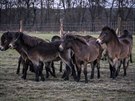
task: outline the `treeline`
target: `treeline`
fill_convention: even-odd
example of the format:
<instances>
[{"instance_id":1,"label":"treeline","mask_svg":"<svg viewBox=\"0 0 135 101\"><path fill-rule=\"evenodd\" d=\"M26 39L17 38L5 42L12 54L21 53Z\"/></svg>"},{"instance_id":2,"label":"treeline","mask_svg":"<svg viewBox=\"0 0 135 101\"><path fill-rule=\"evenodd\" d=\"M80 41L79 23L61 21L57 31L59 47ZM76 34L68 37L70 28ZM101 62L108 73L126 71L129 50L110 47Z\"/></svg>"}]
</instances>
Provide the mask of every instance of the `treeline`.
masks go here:
<instances>
[{"instance_id":1,"label":"treeline","mask_svg":"<svg viewBox=\"0 0 135 101\"><path fill-rule=\"evenodd\" d=\"M73 26L73 24L81 26L89 24L92 26L92 30L94 30L95 22L99 22L108 25L112 22L117 22L118 18L119 17L120 17L122 22L129 21L135 21L135 0L111 0L113 1L107 0L1 0L0 3L0 25L7 24L19 24L19 20L23 20L24 25L37 26L43 26L48 25L48 27L51 26L57 26L59 23L60 18L64 18L64 22L67 27Z\"/></svg>"}]
</instances>

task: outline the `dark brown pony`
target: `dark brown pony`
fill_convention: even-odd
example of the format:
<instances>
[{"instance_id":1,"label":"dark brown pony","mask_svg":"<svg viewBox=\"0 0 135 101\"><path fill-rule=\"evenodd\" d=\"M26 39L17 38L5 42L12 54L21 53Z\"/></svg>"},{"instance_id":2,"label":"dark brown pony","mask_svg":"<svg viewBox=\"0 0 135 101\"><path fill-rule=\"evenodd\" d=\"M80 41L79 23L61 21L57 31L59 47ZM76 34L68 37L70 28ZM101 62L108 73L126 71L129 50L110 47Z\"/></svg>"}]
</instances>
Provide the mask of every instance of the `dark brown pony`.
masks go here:
<instances>
[{"instance_id":1,"label":"dark brown pony","mask_svg":"<svg viewBox=\"0 0 135 101\"><path fill-rule=\"evenodd\" d=\"M107 49L108 59L110 67L110 77L112 78L116 78L116 77L118 74L121 63L121 61L124 61L123 65L124 73L124 77L126 74L126 70L129 64L130 49L131 47L130 48L130 43L126 40L119 40L119 39L116 34L114 30L108 27L104 27L101 32L101 33L98 38L97 41L97 42L101 44L105 43L107 45ZM117 68L117 72L116 70Z\"/></svg>"},{"instance_id":2,"label":"dark brown pony","mask_svg":"<svg viewBox=\"0 0 135 101\"><path fill-rule=\"evenodd\" d=\"M61 51L68 49L70 49L74 52L75 58L75 63L77 68L78 76L77 81L81 80L80 79L81 69L81 65L84 65L84 70L85 80L86 84L88 82L87 75L87 65L88 63L92 63L92 73L91 75L95 74L93 73L95 65L96 65L97 61L99 61L101 56L100 53L101 55L101 49L99 44L95 42L97 41L96 40L94 41L88 40L89 38L85 36L84 37L82 36L68 34L64 36L63 39L63 40L59 48L60 48ZM100 76L99 65L98 68L98 79ZM91 77L93 77L92 75Z\"/></svg>"},{"instance_id":3,"label":"dark brown pony","mask_svg":"<svg viewBox=\"0 0 135 101\"><path fill-rule=\"evenodd\" d=\"M23 68L23 74L22 78L25 79L26 79L27 71L28 67L30 67L30 71L35 72L32 62L30 61L25 53L25 52L22 51L22 47L20 45L16 45L15 48L20 54L22 56L19 58L17 72L16 73L18 74L20 70L20 65L22 62ZM24 33L16 32L5 32L7 33L3 33L3 35L1 37L1 48L0 49L3 51L7 50L8 48L9 50L9 45L14 38L16 34L22 34ZM46 73L47 71L46 76L49 72L52 76L54 76L50 69L50 67L49 69L47 65L46 68ZM46 42L44 40L34 37L33 36L33 40L38 40L38 42ZM29 44L31 42L30 39L26 39L29 40ZM39 63L42 65L43 67L43 63ZM43 79L44 81L44 78Z\"/></svg>"},{"instance_id":4,"label":"dark brown pony","mask_svg":"<svg viewBox=\"0 0 135 101\"><path fill-rule=\"evenodd\" d=\"M67 54L64 54L68 52L66 52L60 53L59 50L59 46L61 42L62 41L59 41L47 43L43 41L38 40L36 39L35 41L35 37L33 37L26 35L22 33L14 33L16 34L11 36L14 36L10 44L10 48L11 47L15 48L19 46L20 48L21 46L21 50L26 54L28 58L33 64L36 76L36 81L39 81L39 77L40 75L42 80L43 79L42 68L40 67L41 63L48 62L55 60L59 55L63 61L68 65L70 66L69 59L70 59ZM70 72L71 71L67 71L67 73L66 77L68 78ZM67 69L69 70L69 68Z\"/></svg>"},{"instance_id":5,"label":"dark brown pony","mask_svg":"<svg viewBox=\"0 0 135 101\"><path fill-rule=\"evenodd\" d=\"M5 50L9 49L9 45L13 38L16 32L7 32L3 33L3 35L1 37L1 50L3 51L7 51ZM27 61L29 61L25 53L21 51L20 47L19 47L15 49L20 53L20 54L23 60L23 74L22 78L25 79L26 79L27 72L24 71L27 71L29 62ZM19 73L19 67L17 70L17 73ZM15 33L13 35L10 33ZM21 62L20 60L19 62ZM24 63L24 61L25 61L25 62Z\"/></svg>"},{"instance_id":6,"label":"dark brown pony","mask_svg":"<svg viewBox=\"0 0 135 101\"><path fill-rule=\"evenodd\" d=\"M58 36L56 35L51 38L51 42L58 41L60 41L62 39ZM62 61L59 59L56 60L60 60L60 67L59 71L62 72ZM54 69L54 62L51 62L51 65ZM55 71L54 70L54 72L55 72Z\"/></svg>"}]
</instances>

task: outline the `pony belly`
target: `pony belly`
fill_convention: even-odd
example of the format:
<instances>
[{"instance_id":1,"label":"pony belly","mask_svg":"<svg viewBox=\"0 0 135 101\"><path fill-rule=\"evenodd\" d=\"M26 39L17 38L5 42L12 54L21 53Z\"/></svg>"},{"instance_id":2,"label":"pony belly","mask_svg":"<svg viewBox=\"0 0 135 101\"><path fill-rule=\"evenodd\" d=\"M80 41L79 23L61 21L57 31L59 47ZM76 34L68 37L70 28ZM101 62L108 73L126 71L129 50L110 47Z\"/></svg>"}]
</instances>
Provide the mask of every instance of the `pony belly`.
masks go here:
<instances>
[{"instance_id":1,"label":"pony belly","mask_svg":"<svg viewBox=\"0 0 135 101\"><path fill-rule=\"evenodd\" d=\"M40 57L40 61L47 62L52 61L58 58L58 55L54 55L50 56L49 55L47 56L42 56Z\"/></svg>"}]
</instances>

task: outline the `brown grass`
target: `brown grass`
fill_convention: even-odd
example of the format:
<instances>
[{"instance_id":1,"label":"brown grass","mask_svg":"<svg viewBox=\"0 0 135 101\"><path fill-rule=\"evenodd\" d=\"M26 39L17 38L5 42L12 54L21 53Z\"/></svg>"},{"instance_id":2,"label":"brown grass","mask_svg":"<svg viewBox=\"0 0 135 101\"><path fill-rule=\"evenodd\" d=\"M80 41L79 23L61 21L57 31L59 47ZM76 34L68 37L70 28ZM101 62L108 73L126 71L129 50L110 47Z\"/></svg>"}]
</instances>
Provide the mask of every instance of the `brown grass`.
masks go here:
<instances>
[{"instance_id":1,"label":"brown grass","mask_svg":"<svg viewBox=\"0 0 135 101\"><path fill-rule=\"evenodd\" d=\"M61 77L62 73L59 73L59 64L57 61L55 64L57 76L57 78L50 77L50 78L43 82L42 81L38 82L35 82L34 79L35 78L34 74L28 71L27 80L22 80L21 78L21 74L19 75L16 74L17 62L19 55L15 50L9 50L4 52L0 52L0 101L135 101L135 52L133 51L134 64L130 64L130 65L127 71L127 76L123 78L123 69L121 68L120 74L116 80L113 80L109 78L109 72L108 65L107 61L102 61L101 64L101 78L99 79L96 78L96 74L95 72L95 77L93 80L89 80L88 84L84 83L84 79L83 74L82 74L80 82L75 82L71 76L69 81L64 81ZM88 76L90 76L90 73L91 69L89 67L89 72ZM46 36L44 35L40 35L39 33L39 37ZM47 38L50 37L48 34ZM45 75L45 70L44 73Z\"/></svg>"}]
</instances>

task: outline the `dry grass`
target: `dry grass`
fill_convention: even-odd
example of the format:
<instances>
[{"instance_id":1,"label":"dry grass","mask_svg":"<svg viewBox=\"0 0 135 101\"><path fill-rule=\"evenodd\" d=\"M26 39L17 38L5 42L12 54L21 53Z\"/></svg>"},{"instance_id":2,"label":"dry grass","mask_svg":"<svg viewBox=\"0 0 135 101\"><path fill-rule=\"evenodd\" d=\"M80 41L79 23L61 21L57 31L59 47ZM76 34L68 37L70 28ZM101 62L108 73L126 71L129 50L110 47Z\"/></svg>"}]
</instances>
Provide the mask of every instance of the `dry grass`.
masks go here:
<instances>
[{"instance_id":1,"label":"dry grass","mask_svg":"<svg viewBox=\"0 0 135 101\"><path fill-rule=\"evenodd\" d=\"M113 80L109 78L109 73L108 64L106 61L102 61L101 64L101 78L99 79L96 78L96 73L95 75L95 79L91 80L89 78L89 83L85 84L83 75L82 74L81 81L82 82L75 82L71 76L69 81L64 81L61 77L62 73L59 73L58 68L59 70L59 64L57 61L55 64L56 68L57 78L50 77L50 78L43 82L42 81L38 82L34 82L34 74L28 71L27 80L22 80L21 78L21 74L19 75L16 74L17 62L19 55L15 50L9 50L4 52L0 52L0 101L135 101L135 51L135 47L133 53L134 63L130 65L127 71L128 76L124 77L123 76L123 71L121 68L120 74L116 80ZM38 34L38 38L39 37L46 39L50 38L53 34ZM36 33L31 35L36 35L37 37ZM90 74L90 70L89 68L89 72ZM45 70L44 73L45 75Z\"/></svg>"}]
</instances>

